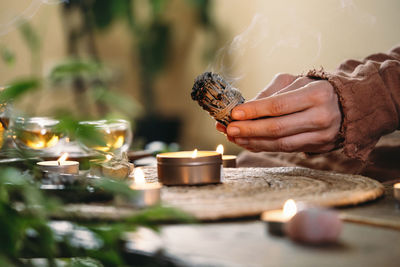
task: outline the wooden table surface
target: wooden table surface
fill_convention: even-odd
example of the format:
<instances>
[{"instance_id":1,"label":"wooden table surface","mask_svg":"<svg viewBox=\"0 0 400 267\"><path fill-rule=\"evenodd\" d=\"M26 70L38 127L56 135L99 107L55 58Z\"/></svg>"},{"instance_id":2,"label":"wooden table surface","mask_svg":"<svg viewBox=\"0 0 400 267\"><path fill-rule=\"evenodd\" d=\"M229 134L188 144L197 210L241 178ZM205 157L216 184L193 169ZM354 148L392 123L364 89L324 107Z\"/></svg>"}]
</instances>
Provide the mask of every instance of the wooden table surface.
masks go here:
<instances>
[{"instance_id":1,"label":"wooden table surface","mask_svg":"<svg viewBox=\"0 0 400 267\"><path fill-rule=\"evenodd\" d=\"M393 184L400 181L400 180L396 180L390 181L384 183L385 188L385 192L383 196L377 200L352 207L347 207L339 210L342 219L346 221L370 225L374 225L380 227L385 227L400 230L400 206L396 202L394 198L393 191Z\"/></svg>"},{"instance_id":2,"label":"wooden table surface","mask_svg":"<svg viewBox=\"0 0 400 267\"><path fill-rule=\"evenodd\" d=\"M266 233L266 227L261 221L248 222L215 223L196 225L181 225L165 226L162 230L161 239L165 253L169 256L180 260L184 266L301 266L309 267L314 266L364 266L380 266L391 267L400 266L400 231L350 223L345 224L338 244L327 246L308 246L295 243L287 238L272 236Z\"/></svg>"},{"instance_id":3,"label":"wooden table surface","mask_svg":"<svg viewBox=\"0 0 400 267\"><path fill-rule=\"evenodd\" d=\"M400 267L400 228L396 228L400 221L400 209L395 207L395 202L391 191L392 187L388 184L385 196L373 202L354 207L343 208L338 211L348 220L359 221L363 223L345 222L338 244L323 246L311 246L295 243L285 237L277 237L269 235L266 231L266 226L259 220L236 221L205 223L190 225L164 225L160 235L150 235L147 241L147 247L160 247L166 255L177 260L184 266L313 266L361 266L365 267L370 266ZM141 237L141 242L135 242L140 245L146 238Z\"/></svg>"}]
</instances>

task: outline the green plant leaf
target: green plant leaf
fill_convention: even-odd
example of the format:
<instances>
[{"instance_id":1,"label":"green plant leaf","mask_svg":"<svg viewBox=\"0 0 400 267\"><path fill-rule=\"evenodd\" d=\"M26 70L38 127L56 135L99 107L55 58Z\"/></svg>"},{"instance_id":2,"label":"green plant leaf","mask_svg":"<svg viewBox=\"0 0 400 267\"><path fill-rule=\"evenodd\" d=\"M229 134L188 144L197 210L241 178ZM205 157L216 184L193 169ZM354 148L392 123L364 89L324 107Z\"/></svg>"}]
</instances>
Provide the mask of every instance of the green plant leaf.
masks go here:
<instances>
[{"instance_id":1,"label":"green plant leaf","mask_svg":"<svg viewBox=\"0 0 400 267\"><path fill-rule=\"evenodd\" d=\"M60 132L66 133L66 135L73 139L75 139L85 145L90 146L105 146L106 142L102 133L98 130L97 130L95 126L86 124L80 124L80 121L70 116L64 116L58 117L56 118L60 121L57 125L56 130Z\"/></svg>"},{"instance_id":2,"label":"green plant leaf","mask_svg":"<svg viewBox=\"0 0 400 267\"><path fill-rule=\"evenodd\" d=\"M8 65L10 66L14 64L16 59L16 57L13 51L12 51L5 46L1 45L3 46L0 46L0 52L2 60Z\"/></svg>"},{"instance_id":3,"label":"green plant leaf","mask_svg":"<svg viewBox=\"0 0 400 267\"><path fill-rule=\"evenodd\" d=\"M39 52L41 44L40 45L40 40L39 36L32 26L28 22L24 22L20 24L19 29L22 36L29 48L33 54L37 54Z\"/></svg>"},{"instance_id":4,"label":"green plant leaf","mask_svg":"<svg viewBox=\"0 0 400 267\"><path fill-rule=\"evenodd\" d=\"M85 257L87 258L72 258L70 262L68 263L67 267L100 267L104 266L101 262L92 258L91 258Z\"/></svg>"},{"instance_id":5,"label":"green plant leaf","mask_svg":"<svg viewBox=\"0 0 400 267\"><path fill-rule=\"evenodd\" d=\"M0 266L4 266L11 267L17 266L13 263L3 255L0 254Z\"/></svg>"},{"instance_id":6,"label":"green plant leaf","mask_svg":"<svg viewBox=\"0 0 400 267\"><path fill-rule=\"evenodd\" d=\"M92 9L94 18L94 22L98 29L104 29L110 26L113 21L115 15L113 12L113 2L117 1L120 2L117 0L94 0L93 3Z\"/></svg>"},{"instance_id":7,"label":"green plant leaf","mask_svg":"<svg viewBox=\"0 0 400 267\"><path fill-rule=\"evenodd\" d=\"M39 88L41 84L40 80L36 78L22 78L24 79L19 79L10 83L4 90L0 91L0 103L3 103L8 102L12 100L15 100L30 91L31 91L35 90Z\"/></svg>"},{"instance_id":8,"label":"green plant leaf","mask_svg":"<svg viewBox=\"0 0 400 267\"><path fill-rule=\"evenodd\" d=\"M95 101L99 101L105 104L110 107L120 111L125 114L129 116L135 116L140 111L140 107L136 100L129 96L116 93L102 86L98 86L91 88Z\"/></svg>"},{"instance_id":9,"label":"green plant leaf","mask_svg":"<svg viewBox=\"0 0 400 267\"><path fill-rule=\"evenodd\" d=\"M163 0L150 0L152 10L154 15L159 15L164 9L166 5L167 1Z\"/></svg>"},{"instance_id":10,"label":"green plant leaf","mask_svg":"<svg viewBox=\"0 0 400 267\"><path fill-rule=\"evenodd\" d=\"M128 223L132 224L145 226L149 228L153 229L157 231L158 229L158 225L163 222L173 222L188 223L192 223L196 222L195 218L191 215L175 208L160 206L156 206L144 210L128 219L127 220Z\"/></svg>"},{"instance_id":11,"label":"green plant leaf","mask_svg":"<svg viewBox=\"0 0 400 267\"><path fill-rule=\"evenodd\" d=\"M118 17L125 18L129 15L132 15L132 19L133 19L132 8L133 8L132 1L130 0L115 0L110 2L114 3L113 4L112 10L115 15L114 17Z\"/></svg>"},{"instance_id":12,"label":"green plant leaf","mask_svg":"<svg viewBox=\"0 0 400 267\"><path fill-rule=\"evenodd\" d=\"M213 25L212 21L210 17L211 1L209 0L186 0L190 3L196 8L196 12L198 15L200 23L204 26L208 27L213 26Z\"/></svg>"},{"instance_id":13,"label":"green plant leaf","mask_svg":"<svg viewBox=\"0 0 400 267\"><path fill-rule=\"evenodd\" d=\"M61 63L53 67L49 75L50 80L55 83L61 82L67 80L71 80L79 76L90 77L98 77L104 69L101 64L94 61L89 61L74 59Z\"/></svg>"},{"instance_id":14,"label":"green plant leaf","mask_svg":"<svg viewBox=\"0 0 400 267\"><path fill-rule=\"evenodd\" d=\"M126 182L122 181L116 181L118 180L102 177L104 178L97 179L94 181L94 185L99 188L104 190L104 191L112 193L115 195L120 195L126 197L131 197L135 196L135 191L131 190Z\"/></svg>"},{"instance_id":15,"label":"green plant leaf","mask_svg":"<svg viewBox=\"0 0 400 267\"><path fill-rule=\"evenodd\" d=\"M170 29L168 25L160 21L155 21L148 30L148 31L144 33L139 42L140 59L142 66L143 71L146 76L150 78L161 71L164 67L167 60L168 51L170 43Z\"/></svg>"}]
</instances>

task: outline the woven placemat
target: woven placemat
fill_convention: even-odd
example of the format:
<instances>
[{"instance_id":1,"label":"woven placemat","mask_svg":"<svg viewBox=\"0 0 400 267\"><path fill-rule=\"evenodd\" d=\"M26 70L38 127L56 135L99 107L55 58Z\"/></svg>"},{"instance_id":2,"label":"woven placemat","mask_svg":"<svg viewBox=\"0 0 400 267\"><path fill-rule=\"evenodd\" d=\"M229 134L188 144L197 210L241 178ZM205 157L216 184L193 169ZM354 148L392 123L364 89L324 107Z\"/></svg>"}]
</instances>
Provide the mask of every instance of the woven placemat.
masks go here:
<instances>
[{"instance_id":1,"label":"woven placemat","mask_svg":"<svg viewBox=\"0 0 400 267\"><path fill-rule=\"evenodd\" d=\"M202 186L172 187L165 187L161 194L163 202L188 212L203 220L212 220L224 218L232 218L257 215L266 210L281 208L284 202L289 198L323 206L340 206L356 204L377 198L384 192L384 188L379 182L362 176L341 174L296 167L287 167L283 168L249 168L225 169L225 180L223 184ZM147 169L147 175L154 175L154 170Z\"/></svg>"},{"instance_id":2,"label":"woven placemat","mask_svg":"<svg viewBox=\"0 0 400 267\"><path fill-rule=\"evenodd\" d=\"M163 204L181 209L193 215L200 220L216 220L226 218L236 218L250 216L256 216L266 210L281 208L283 204L287 199L291 198L297 201L303 201L322 206L338 206L353 205L375 199L383 194L385 188L377 181L363 176L342 174L296 167L282 167L280 168L229 168L224 170L224 180L223 184L196 186L163 186L162 191L162 200ZM124 207L85 205L71 205L65 209L72 216L85 217L85 219L117 219L131 215L134 210ZM144 170L147 181L152 182L157 181L157 168L147 166Z\"/></svg>"}]
</instances>

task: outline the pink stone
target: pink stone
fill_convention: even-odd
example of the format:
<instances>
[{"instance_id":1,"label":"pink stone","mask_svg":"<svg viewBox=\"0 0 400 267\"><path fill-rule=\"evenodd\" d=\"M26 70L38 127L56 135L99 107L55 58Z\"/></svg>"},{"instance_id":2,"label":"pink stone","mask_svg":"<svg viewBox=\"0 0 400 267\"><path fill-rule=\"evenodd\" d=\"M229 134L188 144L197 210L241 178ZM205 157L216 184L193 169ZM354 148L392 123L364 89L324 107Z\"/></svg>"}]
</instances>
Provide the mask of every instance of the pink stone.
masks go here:
<instances>
[{"instance_id":1,"label":"pink stone","mask_svg":"<svg viewBox=\"0 0 400 267\"><path fill-rule=\"evenodd\" d=\"M331 243L336 242L341 232L342 226L342 222L339 217L337 212L331 210L319 208L310 208L298 212L290 221L286 223L285 227L285 231L287 235L293 240L299 242L314 244Z\"/></svg>"}]
</instances>

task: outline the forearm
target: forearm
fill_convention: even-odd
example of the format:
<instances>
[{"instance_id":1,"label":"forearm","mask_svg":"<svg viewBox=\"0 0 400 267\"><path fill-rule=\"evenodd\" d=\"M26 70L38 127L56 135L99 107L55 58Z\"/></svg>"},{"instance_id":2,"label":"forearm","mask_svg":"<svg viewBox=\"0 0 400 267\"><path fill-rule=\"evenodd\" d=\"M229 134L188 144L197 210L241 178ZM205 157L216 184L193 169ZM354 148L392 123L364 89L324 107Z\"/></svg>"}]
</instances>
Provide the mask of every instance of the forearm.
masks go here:
<instances>
[{"instance_id":1,"label":"forearm","mask_svg":"<svg viewBox=\"0 0 400 267\"><path fill-rule=\"evenodd\" d=\"M375 54L368 57L364 61L349 60L340 65L336 71L329 73L322 70L318 71L312 70L306 75L313 78L326 79L333 85L339 97L340 102L343 114L343 118L341 132L344 139L343 144L345 154L352 158L359 158L363 160L367 159L369 153L373 148L380 137L399 128L400 100L400 47L398 47L387 54Z\"/></svg>"}]
</instances>

